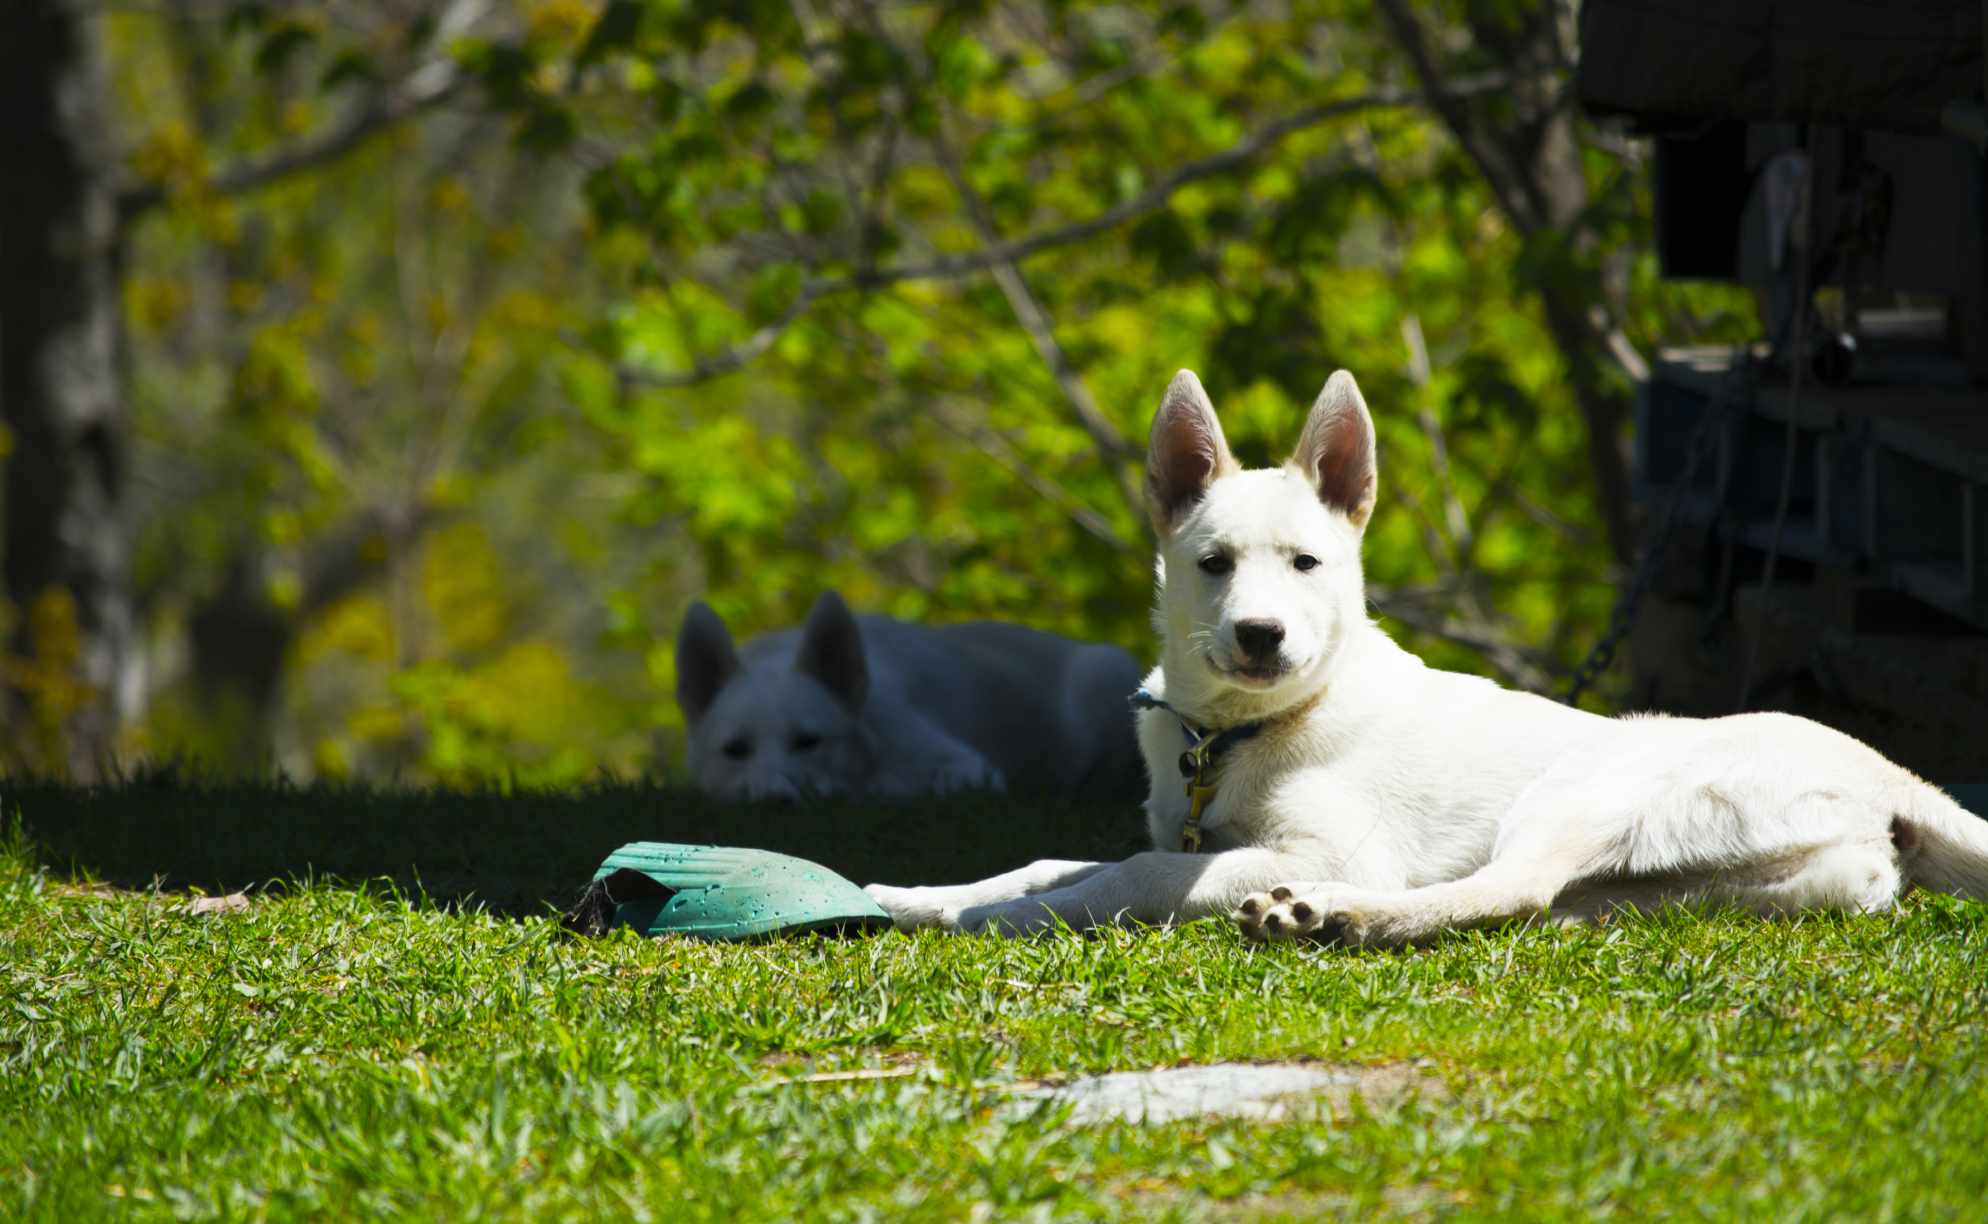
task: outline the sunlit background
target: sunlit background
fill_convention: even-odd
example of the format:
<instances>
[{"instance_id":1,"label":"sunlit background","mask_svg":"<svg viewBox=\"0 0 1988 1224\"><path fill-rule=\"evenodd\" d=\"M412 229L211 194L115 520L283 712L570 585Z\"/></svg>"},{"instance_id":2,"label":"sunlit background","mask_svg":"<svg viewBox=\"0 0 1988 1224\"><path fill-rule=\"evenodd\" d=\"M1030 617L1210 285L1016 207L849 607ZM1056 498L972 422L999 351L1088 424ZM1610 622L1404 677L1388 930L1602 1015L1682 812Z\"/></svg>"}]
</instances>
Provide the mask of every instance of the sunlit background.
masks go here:
<instances>
[{"instance_id":1,"label":"sunlit background","mask_svg":"<svg viewBox=\"0 0 1988 1224\"><path fill-rule=\"evenodd\" d=\"M88 581L16 590L9 767L81 777L147 770L535 787L680 769L671 644L687 601L706 597L741 635L792 623L831 586L859 609L939 622L993 616L1123 644L1150 661L1151 542L1137 496L1147 419L1177 367L1199 371L1245 464L1280 461L1325 375L1351 368L1379 418L1383 498L1366 546L1375 612L1426 658L1544 692L1562 685L1605 622L1637 522L1622 481L1632 377L1662 343L1736 341L1758 330L1744 290L1659 282L1649 244L1649 144L1586 121L1567 95L1572 32L1559 8L1337 3L849 3L689 0L395 2L164 0L110 10L94 78L103 144L92 191L116 204L105 292L120 328L109 426L126 473ZM1611 672L1595 708L1623 696Z\"/></svg>"}]
</instances>

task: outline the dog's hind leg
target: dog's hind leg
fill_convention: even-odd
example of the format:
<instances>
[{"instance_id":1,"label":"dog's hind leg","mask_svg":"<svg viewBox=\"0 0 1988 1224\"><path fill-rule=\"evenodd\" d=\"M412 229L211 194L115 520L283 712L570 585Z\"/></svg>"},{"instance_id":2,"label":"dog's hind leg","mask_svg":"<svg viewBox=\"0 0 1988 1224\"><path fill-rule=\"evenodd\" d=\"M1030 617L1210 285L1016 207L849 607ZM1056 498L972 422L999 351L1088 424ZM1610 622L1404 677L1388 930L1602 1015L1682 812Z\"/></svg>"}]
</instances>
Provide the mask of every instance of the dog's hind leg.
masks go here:
<instances>
[{"instance_id":1,"label":"dog's hind leg","mask_svg":"<svg viewBox=\"0 0 1988 1224\"><path fill-rule=\"evenodd\" d=\"M1267 941L1306 939L1334 940L1352 946L1398 947L1425 942L1448 930L1496 924L1543 914L1580 869L1580 858L1570 854L1503 856L1461 880L1404 890L1370 890L1339 883L1286 886L1245 899L1232 917L1247 937Z\"/></svg>"},{"instance_id":2,"label":"dog's hind leg","mask_svg":"<svg viewBox=\"0 0 1988 1224\"><path fill-rule=\"evenodd\" d=\"M1902 891L1903 879L1896 851L1888 841L1868 842L1843 841L1822 846L1802 855L1784 871L1756 874L1756 878L1715 879L1701 892L1705 901L1712 904L1730 904L1770 918L1807 911L1870 912L1891 908Z\"/></svg>"},{"instance_id":3,"label":"dog's hind leg","mask_svg":"<svg viewBox=\"0 0 1988 1224\"><path fill-rule=\"evenodd\" d=\"M1425 942L1448 930L1491 925L1553 912L1587 919L1617 908L1648 908L1672 902L1735 906L1768 916L1820 909L1855 912L1886 908L1896 900L1903 880L1894 824L1872 800L1804 783L1797 787L1727 774L1662 787L1620 787L1628 793L1609 804L1609 788L1578 784L1540 789L1513 808L1491 861L1461 880L1405 890L1380 891L1333 883L1290 887L1247 899L1233 916L1245 934L1257 939L1335 938L1350 945L1397 946Z\"/></svg>"},{"instance_id":4,"label":"dog's hind leg","mask_svg":"<svg viewBox=\"0 0 1988 1224\"><path fill-rule=\"evenodd\" d=\"M1447 932L1539 917L1551 911L1555 919L1589 920L1613 911L1657 908L1670 903L1735 907L1770 918L1808 911L1868 912L1886 909L1896 902L1902 881L1895 855L1888 844L1836 842L1801 852L1775 864L1754 863L1725 873L1583 885L1581 864L1571 859L1501 858L1462 880L1410 890L1376 891L1335 884L1281 888L1245 901L1234 917L1244 933L1257 940L1321 939L1356 946L1399 947L1427 942Z\"/></svg>"},{"instance_id":5,"label":"dog's hind leg","mask_svg":"<svg viewBox=\"0 0 1988 1224\"><path fill-rule=\"evenodd\" d=\"M1546 910L1569 883L1592 874L1621 854L1616 837L1621 821L1595 823L1579 801L1570 802L1562 780L1549 787L1536 782L1508 812L1490 860L1463 878L1417 887L1394 889L1363 887L1343 882L1286 885L1245 898L1231 916L1245 936L1255 940L1284 941L1304 938L1335 940L1354 946L1394 947L1428 941L1447 929L1487 925L1533 916Z\"/></svg>"}]
</instances>

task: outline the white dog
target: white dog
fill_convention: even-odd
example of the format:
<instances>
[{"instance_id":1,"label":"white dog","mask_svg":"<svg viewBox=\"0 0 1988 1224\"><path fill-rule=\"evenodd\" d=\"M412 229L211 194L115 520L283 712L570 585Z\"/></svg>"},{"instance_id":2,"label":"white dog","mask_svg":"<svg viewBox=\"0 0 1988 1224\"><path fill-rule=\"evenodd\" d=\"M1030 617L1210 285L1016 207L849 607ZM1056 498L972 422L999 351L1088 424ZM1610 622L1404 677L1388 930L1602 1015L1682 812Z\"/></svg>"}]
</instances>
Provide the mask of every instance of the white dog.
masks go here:
<instances>
[{"instance_id":1,"label":"white dog","mask_svg":"<svg viewBox=\"0 0 1988 1224\"><path fill-rule=\"evenodd\" d=\"M1710 720L1599 717L1472 677L1429 669L1366 619L1359 545L1377 495L1374 427L1352 377L1343 371L1328 380L1284 468L1241 472L1196 376L1183 370L1168 388L1151 431L1146 498L1162 542L1156 624L1163 637L1163 662L1148 678L1139 734L1152 783L1146 806L1156 849L1118 864L1043 862L975 885L868 890L902 926L1024 933L1126 920L1154 923L1228 913L1252 939L1318 938L1385 947L1425 942L1448 930L1551 914L1556 920L1677 902L1731 905L1763 914L1887 909L1910 886L1988 896L1988 824L1856 740L1797 717L1765 713Z\"/></svg>"},{"instance_id":2,"label":"white dog","mask_svg":"<svg viewBox=\"0 0 1988 1224\"><path fill-rule=\"evenodd\" d=\"M677 697L689 724L687 755L693 779L705 792L730 799L795 798L838 792L905 796L977 786L1136 798L1141 788L1141 764L1124 695L1139 682L1139 665L1116 645L1080 642L1011 624L984 622L928 627L879 616L855 617L832 590L817 599L800 630L762 635L737 652L722 619L701 600L690 607L677 640Z\"/></svg>"}]
</instances>

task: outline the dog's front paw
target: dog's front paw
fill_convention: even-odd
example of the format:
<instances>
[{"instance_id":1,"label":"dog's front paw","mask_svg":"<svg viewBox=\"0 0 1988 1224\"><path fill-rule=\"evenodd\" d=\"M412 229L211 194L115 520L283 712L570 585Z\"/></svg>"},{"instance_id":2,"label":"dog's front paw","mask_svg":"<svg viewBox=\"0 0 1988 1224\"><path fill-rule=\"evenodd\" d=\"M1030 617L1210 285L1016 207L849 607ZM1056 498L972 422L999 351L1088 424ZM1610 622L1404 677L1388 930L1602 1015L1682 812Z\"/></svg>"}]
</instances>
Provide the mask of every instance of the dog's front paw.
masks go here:
<instances>
[{"instance_id":1,"label":"dog's front paw","mask_svg":"<svg viewBox=\"0 0 1988 1224\"><path fill-rule=\"evenodd\" d=\"M1252 942L1265 942L1268 938L1263 925L1263 919L1278 903L1272 893L1262 892L1248 895L1229 916L1241 934Z\"/></svg>"},{"instance_id":2,"label":"dog's front paw","mask_svg":"<svg viewBox=\"0 0 1988 1224\"><path fill-rule=\"evenodd\" d=\"M1282 886L1246 897L1231 916L1244 936L1257 942L1289 942L1301 939L1358 946L1366 941L1367 925L1364 916L1331 889L1312 885Z\"/></svg>"},{"instance_id":3,"label":"dog's front paw","mask_svg":"<svg viewBox=\"0 0 1988 1224\"><path fill-rule=\"evenodd\" d=\"M1007 781L1002 771L983 761L975 759L951 763L939 769L931 776L929 785L919 790L943 795L976 790L985 790L999 793L1007 791Z\"/></svg>"},{"instance_id":4,"label":"dog's front paw","mask_svg":"<svg viewBox=\"0 0 1988 1224\"><path fill-rule=\"evenodd\" d=\"M958 914L958 931L968 934L1001 937L1031 937L1054 933L1062 924L1056 912L1044 904L1028 899L969 908Z\"/></svg>"},{"instance_id":5,"label":"dog's front paw","mask_svg":"<svg viewBox=\"0 0 1988 1224\"><path fill-rule=\"evenodd\" d=\"M863 889L891 918L899 930L908 931L927 929L954 930L959 928L959 911L945 905L930 895L933 890L913 887L900 887L872 884Z\"/></svg>"}]
</instances>

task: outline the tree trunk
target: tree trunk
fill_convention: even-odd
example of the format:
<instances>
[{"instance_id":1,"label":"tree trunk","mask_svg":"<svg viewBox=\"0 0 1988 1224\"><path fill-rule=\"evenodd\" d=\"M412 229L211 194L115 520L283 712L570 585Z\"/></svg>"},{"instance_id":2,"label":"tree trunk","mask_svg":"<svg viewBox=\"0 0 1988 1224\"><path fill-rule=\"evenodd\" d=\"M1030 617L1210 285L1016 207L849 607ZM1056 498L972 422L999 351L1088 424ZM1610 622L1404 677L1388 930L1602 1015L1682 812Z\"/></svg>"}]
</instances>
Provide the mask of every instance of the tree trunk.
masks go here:
<instances>
[{"instance_id":1,"label":"tree trunk","mask_svg":"<svg viewBox=\"0 0 1988 1224\"><path fill-rule=\"evenodd\" d=\"M0 0L0 412L11 434L4 469L4 581L17 615L12 654L47 664L67 606L73 610L75 677L84 687L54 713L62 720L65 760L44 765L67 768L80 781L97 777L121 723L142 701L122 501L125 434L119 363L118 236L113 160L94 11L85 0ZM48 690L22 684L18 666L11 672L8 739L19 740L28 720L47 717Z\"/></svg>"},{"instance_id":2,"label":"tree trunk","mask_svg":"<svg viewBox=\"0 0 1988 1224\"><path fill-rule=\"evenodd\" d=\"M1564 65L1572 61L1573 9L1565 0L1543 0L1531 10L1466 6L1478 16L1471 24L1475 45L1498 57L1519 79L1499 109L1448 91L1436 48L1409 0L1379 0L1380 13L1433 98L1432 107L1477 167L1515 230L1530 241L1567 237L1576 227L1589 200ZM1550 331L1568 366L1569 380L1589 431L1589 455L1598 506L1613 553L1624 567L1633 567L1638 553L1638 525L1630 497L1630 442L1625 432L1630 406L1605 373L1613 324L1602 307L1599 282L1586 286L1566 263L1541 270L1538 286Z\"/></svg>"},{"instance_id":3,"label":"tree trunk","mask_svg":"<svg viewBox=\"0 0 1988 1224\"><path fill-rule=\"evenodd\" d=\"M324 533L302 556L299 596L288 608L271 599L266 558L258 543L246 540L233 549L221 588L194 606L188 623L193 679L209 717L221 721L227 732L226 755L213 762L231 775L255 774L272 762L284 667L295 638L330 606L378 580L385 567L386 541L373 518L365 516ZM430 509L418 506L394 518L408 539L416 539L435 519Z\"/></svg>"}]
</instances>

